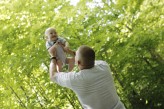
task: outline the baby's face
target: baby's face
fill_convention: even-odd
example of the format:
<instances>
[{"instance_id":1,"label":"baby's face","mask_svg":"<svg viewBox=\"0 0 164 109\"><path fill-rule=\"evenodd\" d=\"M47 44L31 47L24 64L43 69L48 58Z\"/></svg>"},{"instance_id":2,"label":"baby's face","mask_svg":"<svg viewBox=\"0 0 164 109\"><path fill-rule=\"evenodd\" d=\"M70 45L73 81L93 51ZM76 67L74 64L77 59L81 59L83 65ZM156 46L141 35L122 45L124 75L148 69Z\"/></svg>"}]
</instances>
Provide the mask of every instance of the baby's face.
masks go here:
<instances>
[{"instance_id":1,"label":"baby's face","mask_svg":"<svg viewBox=\"0 0 164 109\"><path fill-rule=\"evenodd\" d=\"M58 36L56 30L53 28L48 28L45 33L45 34L47 37L48 41L55 41L56 40Z\"/></svg>"}]
</instances>

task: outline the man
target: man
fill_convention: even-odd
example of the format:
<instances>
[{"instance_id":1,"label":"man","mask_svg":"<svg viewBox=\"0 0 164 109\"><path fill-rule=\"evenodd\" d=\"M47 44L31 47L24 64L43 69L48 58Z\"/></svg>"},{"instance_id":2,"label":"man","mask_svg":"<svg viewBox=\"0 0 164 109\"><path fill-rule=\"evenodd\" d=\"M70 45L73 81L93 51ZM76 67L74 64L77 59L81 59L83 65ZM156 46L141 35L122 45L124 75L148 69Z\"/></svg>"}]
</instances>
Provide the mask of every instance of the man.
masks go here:
<instances>
[{"instance_id":1,"label":"man","mask_svg":"<svg viewBox=\"0 0 164 109\"><path fill-rule=\"evenodd\" d=\"M94 50L87 46L83 45L84 46L80 46L76 52L75 61L80 71L76 73L74 72L65 73L61 72L57 73L55 72L51 74L50 75L51 80L64 87L70 88L71 89L77 94L78 98L84 109L125 109L124 105L123 105L118 96L115 88L114 83L110 69L107 63L103 61L95 61L95 54Z\"/></svg>"}]
</instances>

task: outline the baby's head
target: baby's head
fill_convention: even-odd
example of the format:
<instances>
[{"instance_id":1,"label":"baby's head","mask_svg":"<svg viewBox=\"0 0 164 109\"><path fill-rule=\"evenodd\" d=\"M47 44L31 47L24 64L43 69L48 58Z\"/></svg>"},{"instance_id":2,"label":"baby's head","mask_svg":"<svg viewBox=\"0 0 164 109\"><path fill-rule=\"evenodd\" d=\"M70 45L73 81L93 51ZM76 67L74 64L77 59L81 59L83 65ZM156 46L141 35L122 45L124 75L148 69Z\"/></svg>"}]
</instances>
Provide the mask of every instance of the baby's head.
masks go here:
<instances>
[{"instance_id":1,"label":"baby's head","mask_svg":"<svg viewBox=\"0 0 164 109\"><path fill-rule=\"evenodd\" d=\"M58 36L56 30L53 28L48 28L47 30L46 28L45 35L47 40L50 41L55 41L56 40Z\"/></svg>"}]
</instances>

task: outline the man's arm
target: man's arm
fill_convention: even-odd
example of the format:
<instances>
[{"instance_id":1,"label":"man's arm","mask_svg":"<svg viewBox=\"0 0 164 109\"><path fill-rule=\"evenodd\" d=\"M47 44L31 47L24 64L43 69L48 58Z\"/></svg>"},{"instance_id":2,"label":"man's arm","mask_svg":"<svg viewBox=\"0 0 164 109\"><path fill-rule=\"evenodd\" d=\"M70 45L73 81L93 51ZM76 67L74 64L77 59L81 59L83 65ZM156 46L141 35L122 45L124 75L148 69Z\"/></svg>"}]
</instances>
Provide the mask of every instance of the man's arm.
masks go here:
<instances>
[{"instance_id":1,"label":"man's arm","mask_svg":"<svg viewBox=\"0 0 164 109\"><path fill-rule=\"evenodd\" d=\"M51 56L50 67L49 69L50 73L50 78L52 81L52 79L54 75L57 71L56 66L57 62L56 55L56 49L57 45L55 44L50 48L48 49L48 53L49 52Z\"/></svg>"},{"instance_id":2,"label":"man's arm","mask_svg":"<svg viewBox=\"0 0 164 109\"><path fill-rule=\"evenodd\" d=\"M57 73L56 66L56 59L53 59L53 56L50 63L50 80L52 81L54 77L55 73Z\"/></svg>"}]
</instances>

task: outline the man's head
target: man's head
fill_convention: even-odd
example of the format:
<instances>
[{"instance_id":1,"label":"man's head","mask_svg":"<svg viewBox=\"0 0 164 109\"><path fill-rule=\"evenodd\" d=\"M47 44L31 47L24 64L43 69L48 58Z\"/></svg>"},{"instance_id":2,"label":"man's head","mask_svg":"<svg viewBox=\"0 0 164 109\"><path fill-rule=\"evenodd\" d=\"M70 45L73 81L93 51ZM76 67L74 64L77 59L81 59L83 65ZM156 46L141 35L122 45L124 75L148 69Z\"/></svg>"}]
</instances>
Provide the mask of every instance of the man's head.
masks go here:
<instances>
[{"instance_id":1,"label":"man's head","mask_svg":"<svg viewBox=\"0 0 164 109\"><path fill-rule=\"evenodd\" d=\"M47 30L46 28L45 35L47 40L50 41L55 41L56 40L58 36L56 30L53 28L48 28Z\"/></svg>"},{"instance_id":2,"label":"man's head","mask_svg":"<svg viewBox=\"0 0 164 109\"><path fill-rule=\"evenodd\" d=\"M95 58L95 53L93 49L87 46L83 45L84 46L80 46L76 52L75 61L77 63L80 70L84 69L88 69L93 67L94 66Z\"/></svg>"}]
</instances>

